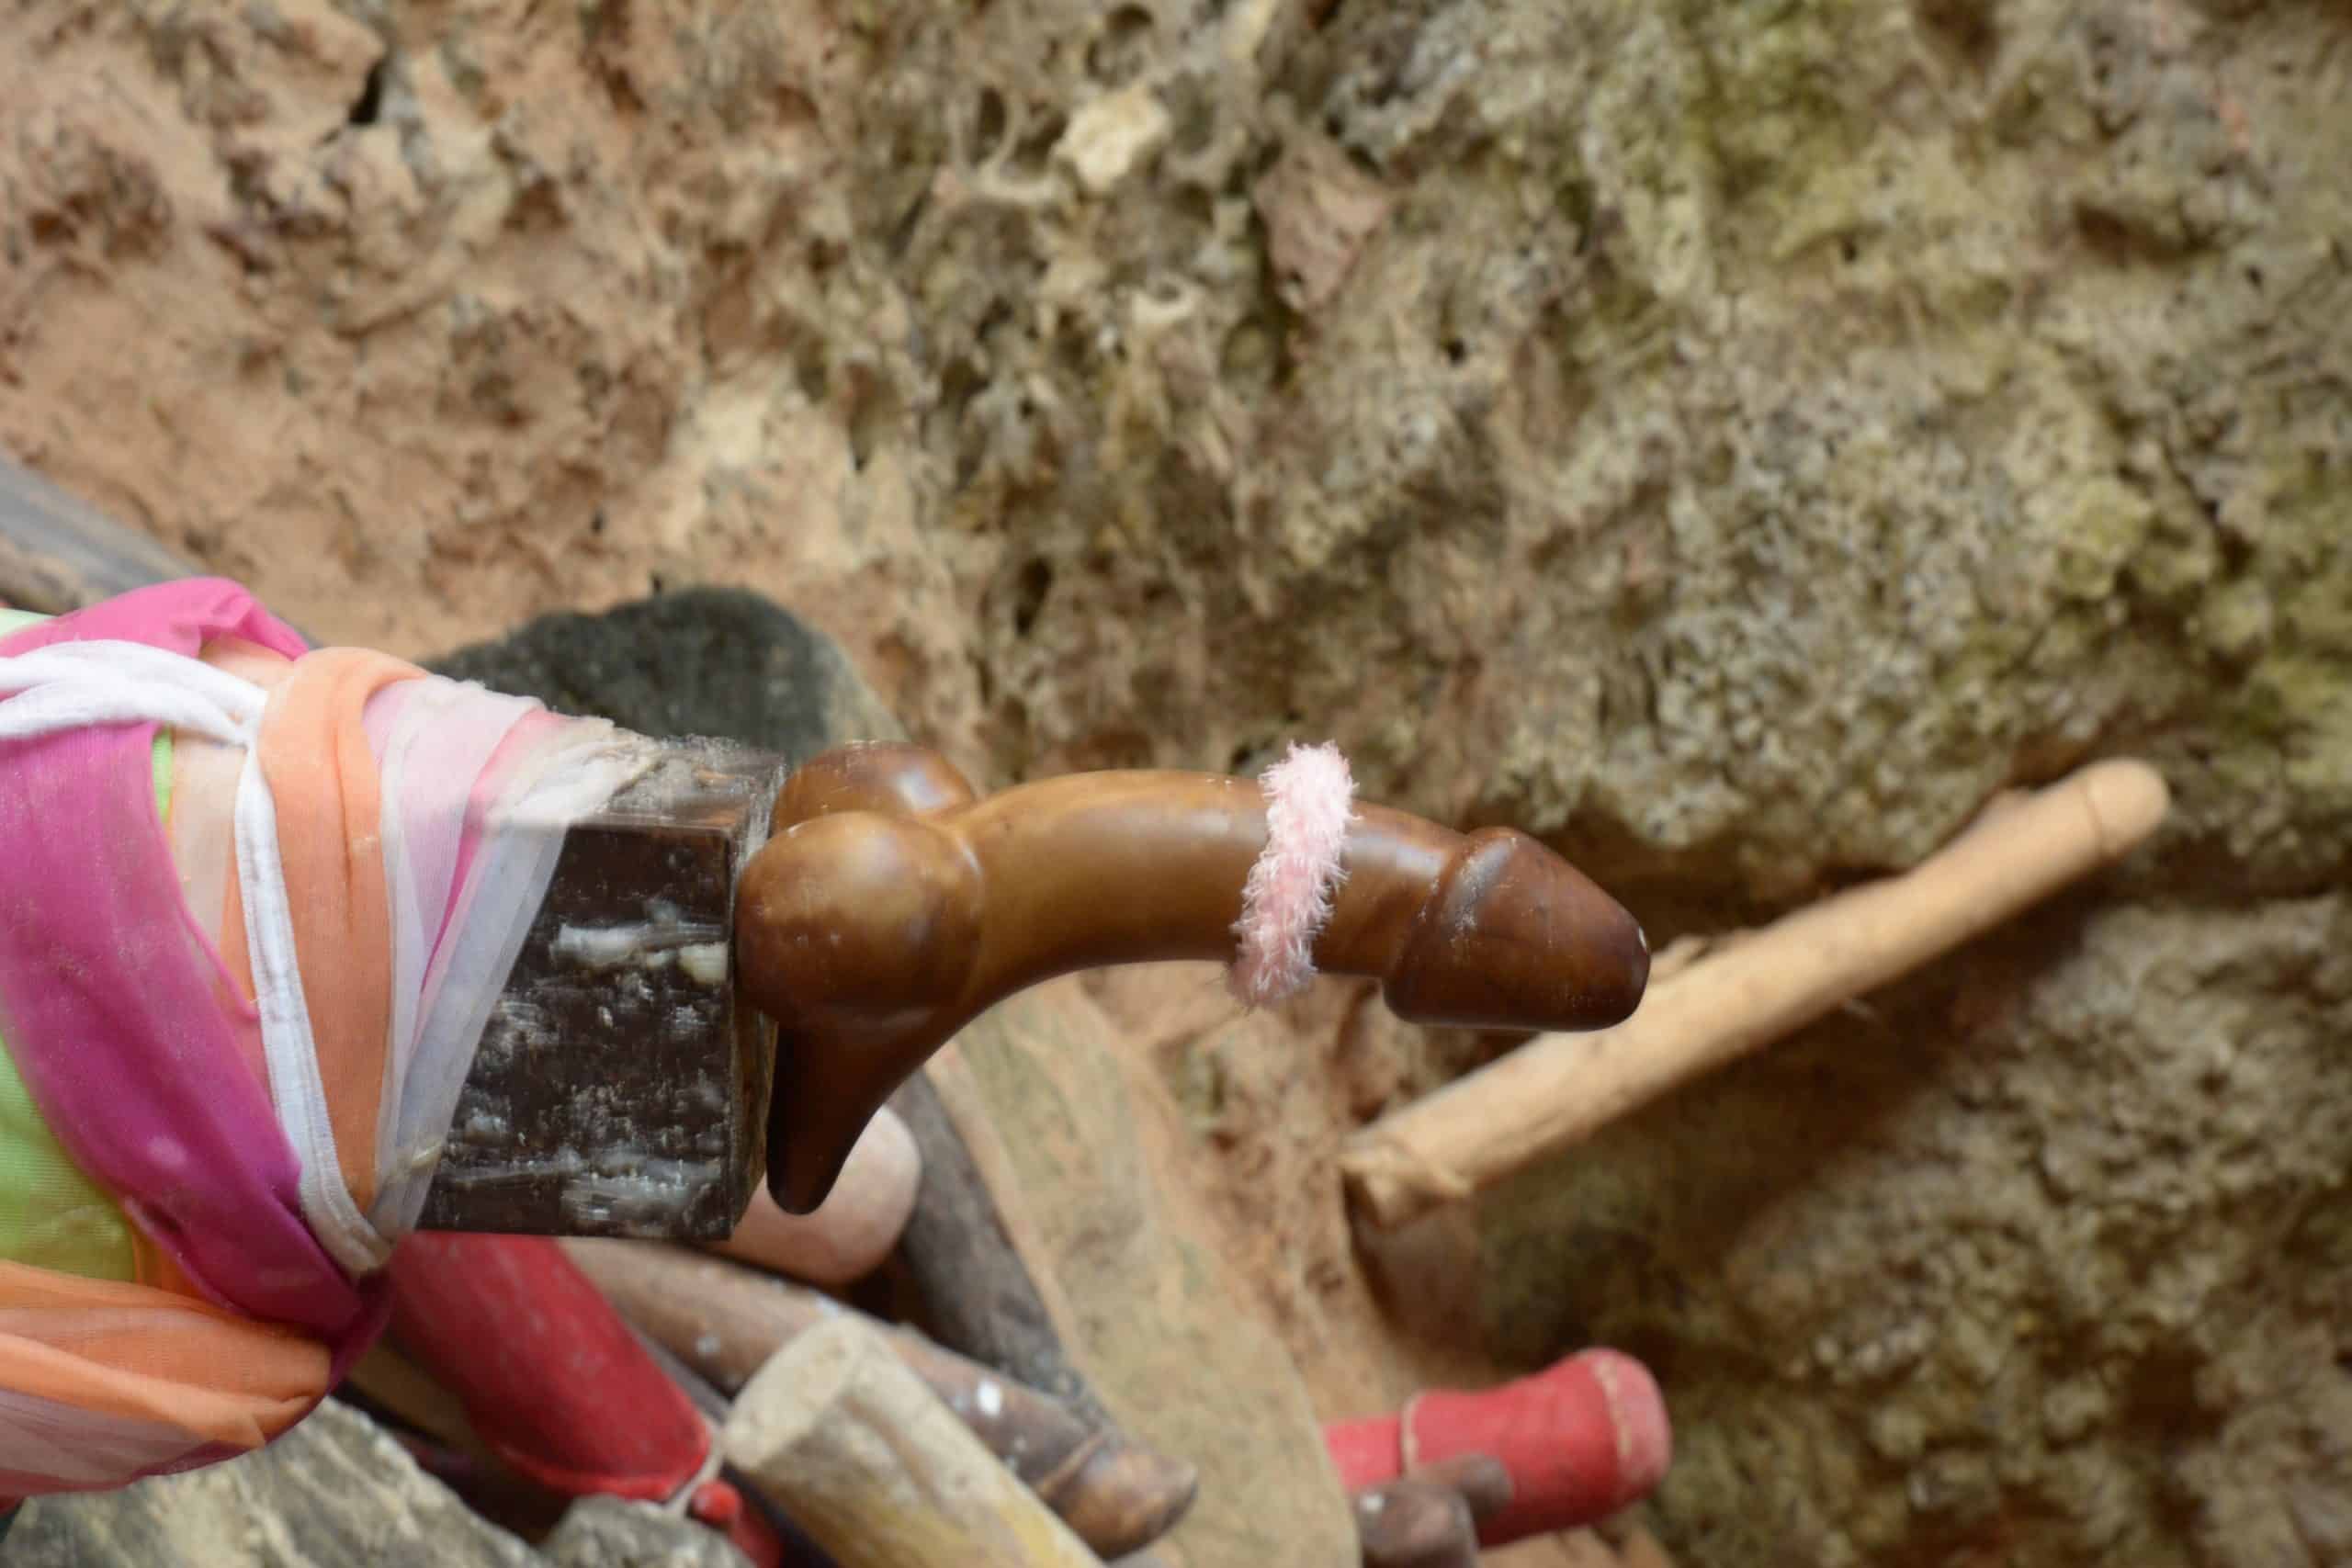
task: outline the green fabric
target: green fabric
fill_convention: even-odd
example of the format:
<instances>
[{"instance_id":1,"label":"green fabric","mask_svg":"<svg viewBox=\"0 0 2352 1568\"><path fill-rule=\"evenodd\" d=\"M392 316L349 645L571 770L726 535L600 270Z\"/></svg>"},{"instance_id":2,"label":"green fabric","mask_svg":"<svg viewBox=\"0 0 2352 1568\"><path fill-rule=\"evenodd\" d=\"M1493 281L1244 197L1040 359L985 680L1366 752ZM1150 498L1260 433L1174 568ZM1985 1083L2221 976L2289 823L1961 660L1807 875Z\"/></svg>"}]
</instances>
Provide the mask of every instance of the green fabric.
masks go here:
<instances>
[{"instance_id":1,"label":"green fabric","mask_svg":"<svg viewBox=\"0 0 2352 1568\"><path fill-rule=\"evenodd\" d=\"M133 1281L139 1277L133 1228L121 1210L74 1164L40 1117L12 1060L0 1042L0 1258L90 1278Z\"/></svg>"},{"instance_id":2,"label":"green fabric","mask_svg":"<svg viewBox=\"0 0 2352 1568\"><path fill-rule=\"evenodd\" d=\"M139 1277L134 1229L119 1207L76 1167L43 1121L5 1043L0 1040L0 1258L85 1277L131 1281ZM168 814L173 750L169 732L159 728L152 755L159 816ZM0 609L0 637L46 617L23 612ZM0 1535L14 1517L0 1518Z\"/></svg>"}]
</instances>

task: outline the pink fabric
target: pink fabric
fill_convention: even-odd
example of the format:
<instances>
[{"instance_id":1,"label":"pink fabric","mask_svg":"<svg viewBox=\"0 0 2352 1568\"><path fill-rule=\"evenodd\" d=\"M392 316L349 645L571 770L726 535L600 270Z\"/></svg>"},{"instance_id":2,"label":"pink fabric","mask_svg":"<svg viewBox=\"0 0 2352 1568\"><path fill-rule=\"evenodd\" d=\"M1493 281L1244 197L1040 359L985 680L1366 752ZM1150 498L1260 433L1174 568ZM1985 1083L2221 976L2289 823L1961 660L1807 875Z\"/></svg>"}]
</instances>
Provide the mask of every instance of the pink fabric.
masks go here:
<instances>
[{"instance_id":1,"label":"pink fabric","mask_svg":"<svg viewBox=\"0 0 2352 1568\"><path fill-rule=\"evenodd\" d=\"M355 1286L321 1247L301 1217L299 1165L279 1127L266 1090L240 1058L230 1009L252 1017L185 904L154 801L151 724L87 729L0 745L0 1025L32 1096L64 1146L208 1297L237 1313L298 1328L326 1342L334 1355L330 1387L380 1330L388 1303L380 1278ZM232 582L197 579L141 590L0 639L0 655L79 639L131 639L193 657L208 640L236 636L293 659L304 644Z\"/></svg>"},{"instance_id":2,"label":"pink fabric","mask_svg":"<svg viewBox=\"0 0 2352 1568\"><path fill-rule=\"evenodd\" d=\"M434 679L391 686L369 701L362 720L384 777L384 838L394 943L392 1029L379 1118L378 1148L388 1152L393 1145L408 1074L423 1026L426 976L455 903L469 825L478 819L474 788L514 728L538 706L529 700L499 695L477 685Z\"/></svg>"},{"instance_id":3,"label":"pink fabric","mask_svg":"<svg viewBox=\"0 0 2352 1568\"><path fill-rule=\"evenodd\" d=\"M420 689L420 682L409 682L383 689L369 699L362 711L362 728L380 768L385 761L391 736L411 695Z\"/></svg>"},{"instance_id":4,"label":"pink fabric","mask_svg":"<svg viewBox=\"0 0 2352 1568\"><path fill-rule=\"evenodd\" d=\"M1346 833L1352 817L1353 780L1340 750L1329 744L1313 748L1291 747L1283 761L1267 770L1261 783L1267 798L1268 840L1245 885L1243 911L1236 929L1241 946L1228 976L1236 998L1253 1007L1278 1002L1305 987L1315 973L1313 948L1330 915L1332 896L1341 877Z\"/></svg>"}]
</instances>

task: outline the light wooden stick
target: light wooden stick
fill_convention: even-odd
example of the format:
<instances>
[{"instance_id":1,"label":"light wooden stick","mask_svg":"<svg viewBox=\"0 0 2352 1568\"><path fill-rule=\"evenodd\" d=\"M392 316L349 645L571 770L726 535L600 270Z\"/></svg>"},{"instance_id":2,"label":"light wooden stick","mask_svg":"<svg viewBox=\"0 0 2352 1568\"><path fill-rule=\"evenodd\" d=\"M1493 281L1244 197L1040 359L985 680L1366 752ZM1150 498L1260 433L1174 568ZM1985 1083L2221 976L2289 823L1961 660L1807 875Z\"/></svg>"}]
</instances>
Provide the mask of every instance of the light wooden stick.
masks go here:
<instances>
[{"instance_id":1,"label":"light wooden stick","mask_svg":"<svg viewBox=\"0 0 2352 1568\"><path fill-rule=\"evenodd\" d=\"M1193 1465L1140 1449L1114 1427L1092 1427L1052 1399L933 1343L909 1329L884 1326L806 1288L674 1247L601 1238L573 1238L561 1243L570 1257L639 1328L724 1393L736 1393L793 1337L835 1316L852 1316L874 1328L903 1362L1092 1549L1110 1558L1138 1550L1172 1529L1193 1503L1199 1480Z\"/></svg>"},{"instance_id":2,"label":"light wooden stick","mask_svg":"<svg viewBox=\"0 0 2352 1568\"><path fill-rule=\"evenodd\" d=\"M1726 944L1657 985L1625 1023L1590 1034L1545 1036L1359 1132L1342 1152L1341 1168L1355 1211L1376 1229L1392 1230L1443 1203L1466 1198L1695 1077L1799 1029L1860 995L1970 940L2139 844L2164 818L2169 796L2161 775L2138 761L2098 761L2028 797L1999 802L1951 844L1907 873L1833 897Z\"/></svg>"},{"instance_id":3,"label":"light wooden stick","mask_svg":"<svg viewBox=\"0 0 2352 1568\"><path fill-rule=\"evenodd\" d=\"M775 1273L822 1286L840 1287L866 1277L886 1260L909 1223L922 1179L922 1155L906 1123L887 1108L876 1114L855 1144L840 1180L816 1211L807 1215L786 1214L763 1184L753 1190L749 1206L728 1238L707 1244L714 1251Z\"/></svg>"},{"instance_id":4,"label":"light wooden stick","mask_svg":"<svg viewBox=\"0 0 2352 1568\"><path fill-rule=\"evenodd\" d=\"M847 1316L824 1323L795 1337L746 1385L725 1428L726 1455L843 1568L928 1568L949 1562L978 1568L1101 1568L1102 1561L1018 1480L892 1350L879 1332Z\"/></svg>"}]
</instances>

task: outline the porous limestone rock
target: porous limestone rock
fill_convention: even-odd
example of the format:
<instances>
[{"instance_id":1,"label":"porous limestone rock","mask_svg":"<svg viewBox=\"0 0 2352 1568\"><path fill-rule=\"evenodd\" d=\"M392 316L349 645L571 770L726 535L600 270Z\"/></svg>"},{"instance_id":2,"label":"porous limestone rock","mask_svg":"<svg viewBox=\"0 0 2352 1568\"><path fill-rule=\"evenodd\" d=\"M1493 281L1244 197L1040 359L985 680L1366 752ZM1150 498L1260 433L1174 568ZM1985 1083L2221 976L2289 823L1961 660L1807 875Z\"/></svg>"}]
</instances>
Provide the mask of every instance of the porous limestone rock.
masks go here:
<instances>
[{"instance_id":1,"label":"porous limestone rock","mask_svg":"<svg viewBox=\"0 0 2352 1568\"><path fill-rule=\"evenodd\" d=\"M1522 1175L1483 1209L1487 1331L1521 1357L1548 1355L1566 1333L1647 1352L1679 1418L1677 1463L1653 1511L1693 1562L2103 1562L2232 1568L2344 1561L2352 1534L2352 1224L2345 1129L2352 1123L2352 902L2327 894L2245 908L2187 897L2129 903L2072 897L1934 970Z\"/></svg>"},{"instance_id":2,"label":"porous limestone rock","mask_svg":"<svg viewBox=\"0 0 2352 1568\"><path fill-rule=\"evenodd\" d=\"M541 1568L541 1560L527 1545L474 1514L365 1415L330 1399L284 1438L257 1453L178 1476L150 1480L117 1492L30 1500L7 1535L4 1554L11 1568Z\"/></svg>"},{"instance_id":3,"label":"porous limestone rock","mask_svg":"<svg viewBox=\"0 0 2352 1568\"><path fill-rule=\"evenodd\" d=\"M574 1502L541 1546L541 1553L554 1568L743 1568L745 1557L715 1530L696 1521L646 1504L612 1497L594 1497Z\"/></svg>"},{"instance_id":4,"label":"porous limestone rock","mask_svg":"<svg viewBox=\"0 0 2352 1568\"><path fill-rule=\"evenodd\" d=\"M574 1502L537 1550L477 1515L366 1415L332 1398L293 1430L261 1452L181 1476L149 1481L118 1492L32 1500L7 1535L4 1560L13 1568L741 1568L743 1557L718 1533L691 1519L614 1497Z\"/></svg>"}]
</instances>

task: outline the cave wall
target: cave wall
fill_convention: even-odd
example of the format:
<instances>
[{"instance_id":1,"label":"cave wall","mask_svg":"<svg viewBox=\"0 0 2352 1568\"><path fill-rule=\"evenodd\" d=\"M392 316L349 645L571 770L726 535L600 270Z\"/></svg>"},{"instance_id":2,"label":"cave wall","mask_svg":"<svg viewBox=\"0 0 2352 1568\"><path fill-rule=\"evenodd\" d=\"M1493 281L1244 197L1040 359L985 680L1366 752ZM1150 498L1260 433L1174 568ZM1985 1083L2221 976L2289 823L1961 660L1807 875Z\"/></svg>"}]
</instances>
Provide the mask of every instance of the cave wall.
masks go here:
<instances>
[{"instance_id":1,"label":"cave wall","mask_svg":"<svg viewBox=\"0 0 2352 1568\"><path fill-rule=\"evenodd\" d=\"M1693 1562L2281 1563L2352 1553L2344 881L2352 820L2352 18L2339 3L1790 0L1735 6L1540 0L1091 0L263 4L30 2L0 18L0 447L256 589L318 633L425 655L553 606L599 607L673 582L718 580L769 592L842 638L908 723L990 782L1099 763L1252 767L1293 734L1339 738L1368 794L1454 821L1510 820L1553 837L1634 901L1659 936L1751 919L1928 851L1995 788L2126 749L2165 767L2176 820L2122 877L1547 1167L1485 1212L1496 1340L1531 1358L1594 1332L1636 1341L1668 1369L1686 1447L1657 1514Z\"/></svg>"}]
</instances>

